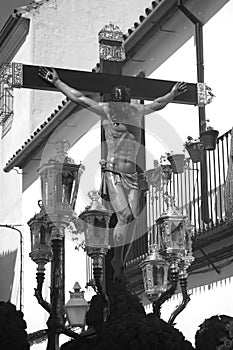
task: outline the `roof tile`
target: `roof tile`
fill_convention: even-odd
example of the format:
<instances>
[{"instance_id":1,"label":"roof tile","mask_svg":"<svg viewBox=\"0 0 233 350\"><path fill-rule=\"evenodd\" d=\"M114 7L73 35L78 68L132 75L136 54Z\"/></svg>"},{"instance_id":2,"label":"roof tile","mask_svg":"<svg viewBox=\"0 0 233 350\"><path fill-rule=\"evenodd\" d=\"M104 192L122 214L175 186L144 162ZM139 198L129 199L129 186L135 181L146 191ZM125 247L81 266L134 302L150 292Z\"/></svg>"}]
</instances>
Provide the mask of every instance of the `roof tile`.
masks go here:
<instances>
[{"instance_id":1,"label":"roof tile","mask_svg":"<svg viewBox=\"0 0 233 350\"><path fill-rule=\"evenodd\" d=\"M142 23L144 21L145 17L142 15L140 16L139 17L139 21Z\"/></svg>"},{"instance_id":2,"label":"roof tile","mask_svg":"<svg viewBox=\"0 0 233 350\"><path fill-rule=\"evenodd\" d=\"M147 9L146 7L145 12L147 16L152 12L152 9L148 8Z\"/></svg>"}]
</instances>

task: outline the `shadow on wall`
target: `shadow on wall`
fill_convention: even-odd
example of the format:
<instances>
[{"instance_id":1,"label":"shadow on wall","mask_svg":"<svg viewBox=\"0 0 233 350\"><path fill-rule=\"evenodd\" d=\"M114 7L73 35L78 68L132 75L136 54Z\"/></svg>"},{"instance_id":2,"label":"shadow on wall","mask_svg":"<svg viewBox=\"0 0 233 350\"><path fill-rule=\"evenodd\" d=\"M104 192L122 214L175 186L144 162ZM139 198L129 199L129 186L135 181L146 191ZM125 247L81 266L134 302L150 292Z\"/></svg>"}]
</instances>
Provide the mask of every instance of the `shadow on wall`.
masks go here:
<instances>
[{"instance_id":1,"label":"shadow on wall","mask_svg":"<svg viewBox=\"0 0 233 350\"><path fill-rule=\"evenodd\" d=\"M15 267L17 252L17 248L16 250L9 252L11 251L4 252L0 254L0 274L2 283L0 285L0 300L6 301L11 299L11 296L13 284L15 273Z\"/></svg>"}]
</instances>

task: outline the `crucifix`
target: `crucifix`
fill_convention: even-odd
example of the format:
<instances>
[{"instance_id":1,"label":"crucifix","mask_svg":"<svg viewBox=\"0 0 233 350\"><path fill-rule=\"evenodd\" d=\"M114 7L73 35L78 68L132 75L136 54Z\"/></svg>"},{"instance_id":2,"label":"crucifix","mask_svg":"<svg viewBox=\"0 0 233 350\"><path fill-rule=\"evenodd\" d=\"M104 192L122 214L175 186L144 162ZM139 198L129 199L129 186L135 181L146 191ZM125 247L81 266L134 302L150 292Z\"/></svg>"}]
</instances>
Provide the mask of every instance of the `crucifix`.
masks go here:
<instances>
[{"instance_id":1,"label":"crucifix","mask_svg":"<svg viewBox=\"0 0 233 350\"><path fill-rule=\"evenodd\" d=\"M109 24L102 29L99 34L100 54L100 72L95 73L56 68L55 70L45 67L41 67L39 76L39 67L14 63L6 67L6 79L10 80L11 86L16 87L54 91L58 88L66 94L76 91L77 102L83 102L86 108L88 99L85 95L89 93L97 92L101 94L102 102L98 103L92 100L89 107L95 109L102 119L101 146L102 144L101 157L107 161L103 164L103 171L110 201L117 217L117 222L113 223L116 238L114 243L118 246L107 255L105 267L106 293L111 286L113 271L118 278L120 264L111 265L115 252L117 252L116 257L122 257L122 233L125 229L120 217L127 221L128 228L134 225L133 219L145 206L145 189L141 190L139 195L139 183L137 174L145 170L145 163L144 142L145 138L143 124L143 117L146 111L160 110L157 106L171 102L194 105L203 106L209 101L208 90L204 84L182 83L144 78L142 73L135 77L122 75L122 69L125 59L125 55L123 43L123 34L116 25ZM127 242L132 252L136 251L133 258L148 252L147 233L135 240L132 231ZM153 100L149 107L139 104L129 107L130 98L138 100ZM136 229L146 233L145 227L139 225ZM108 103L111 91L112 91L112 105ZM120 109L116 106L120 100ZM140 218L145 218L145 213ZM69 86L69 92L65 86ZM115 152L118 146L118 153ZM123 238L127 238L125 233ZM52 322L55 319L51 317Z\"/></svg>"},{"instance_id":2,"label":"crucifix","mask_svg":"<svg viewBox=\"0 0 233 350\"><path fill-rule=\"evenodd\" d=\"M185 83L185 90L183 85L179 86L173 81L150 79L144 78L140 74L136 77L126 76L122 75L122 69L125 59L125 55L123 41L123 34L117 26L110 24L104 27L99 33L100 55L100 72L98 73L72 70L56 68L53 72L47 67L41 67L41 74L38 74L39 68L38 66L25 65L18 63L11 64L11 82L13 87L18 87L51 91L60 90L66 94L68 90L62 90L61 86L56 85L55 81L59 76L59 81L63 82L75 91L81 91L84 96L89 93L97 92L101 94L103 102L109 100L110 93L115 86L128 87L124 90L120 89L114 93L116 94L126 95L126 99L120 101L128 103L130 98L138 100L153 100L157 103L164 103L164 99L159 96L168 96L165 105L170 102L202 106L209 102L208 89L204 83L199 84ZM106 121L102 121L102 158L107 158L106 141L106 127L104 131L103 125ZM142 148L136 146L141 160L136 159L136 164L145 164L145 156ZM162 109L158 108L154 109L154 102L144 107L140 106L143 110L145 115L150 108L150 111ZM119 133L119 129L124 123L119 122L119 120L112 121L117 133ZM103 107L101 113L97 107L98 103L94 106L93 104L88 106L94 108L98 114L104 113L109 114ZM140 143L143 143L144 137L144 130L142 127L140 131L140 137L136 140ZM146 170L141 168L137 167L137 173ZM127 101L127 92L130 91L130 96ZM111 166L115 167L114 160ZM143 124L143 112L141 121ZM81 102L82 98L80 94L81 99L77 103ZM57 74L54 79L53 74ZM179 88L181 89L178 94Z\"/></svg>"}]
</instances>

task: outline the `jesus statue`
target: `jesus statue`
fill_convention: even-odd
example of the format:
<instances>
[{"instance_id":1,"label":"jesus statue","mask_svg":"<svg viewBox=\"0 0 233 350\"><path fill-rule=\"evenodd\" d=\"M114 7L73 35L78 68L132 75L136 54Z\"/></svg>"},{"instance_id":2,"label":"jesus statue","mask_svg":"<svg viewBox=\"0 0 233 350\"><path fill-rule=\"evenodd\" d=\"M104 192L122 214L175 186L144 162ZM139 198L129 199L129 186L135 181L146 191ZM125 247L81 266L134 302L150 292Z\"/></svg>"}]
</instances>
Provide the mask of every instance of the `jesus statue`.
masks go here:
<instances>
[{"instance_id":1,"label":"jesus statue","mask_svg":"<svg viewBox=\"0 0 233 350\"><path fill-rule=\"evenodd\" d=\"M48 82L52 84L70 100L79 105L97 113L102 120L107 147L107 157L102 163L103 170L102 193L103 198L108 197L113 210L117 218L117 223L113 231L115 247L112 263L115 277L120 278L123 272L123 268L126 257L124 250L125 243L133 240L136 221L139 214L139 191L138 174L136 171L137 156L141 141L142 116L146 115L162 109L177 96L184 93L187 89L186 83L182 82L177 82L168 93L163 96L157 98L151 103L144 105L131 102L131 94L130 89L124 86L117 86L112 89L109 102L98 103L81 92L69 86L65 82L61 81L56 71L52 68L39 67L39 75Z\"/></svg>"}]
</instances>

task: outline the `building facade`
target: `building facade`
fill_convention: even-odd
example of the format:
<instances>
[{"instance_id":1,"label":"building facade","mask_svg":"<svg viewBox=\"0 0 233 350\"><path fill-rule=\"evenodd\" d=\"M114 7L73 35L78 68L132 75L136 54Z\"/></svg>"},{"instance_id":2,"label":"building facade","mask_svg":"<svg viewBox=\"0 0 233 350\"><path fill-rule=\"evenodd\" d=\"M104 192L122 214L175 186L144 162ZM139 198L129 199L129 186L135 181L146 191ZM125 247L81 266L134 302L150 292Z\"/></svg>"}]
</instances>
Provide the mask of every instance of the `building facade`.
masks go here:
<instances>
[{"instance_id":1,"label":"building facade","mask_svg":"<svg viewBox=\"0 0 233 350\"><path fill-rule=\"evenodd\" d=\"M5 55L0 56L1 63L13 61L29 65L48 66L91 71L98 70L95 63L99 61L97 34L104 25L111 21L119 26L125 34L125 46L127 58L122 70L125 75L137 75L141 70L148 77L196 82L195 51L193 46L194 25L178 10L176 1L130 1L119 4L102 1L91 7L88 2L71 0L34 1L31 5L17 9L16 17L10 19L2 31L2 45ZM44 328L47 317L33 296L36 269L35 265L28 257L30 250L30 236L27 221L38 211L37 202L41 196L37 171L42 161L49 158L47 145L69 134L72 146L71 154L77 163L81 161L85 164L87 173L85 180L81 186L82 206L86 204L86 192L97 184L99 179L93 179L93 171L96 178L99 176L97 163L100 158L100 132L96 125L98 121L69 102L65 101L61 93L23 89L15 89L7 92L6 99L10 100L7 105L14 112L2 121L1 158L1 224L22 225L24 245L24 310L29 332ZM147 169L151 167L154 159L160 156L157 149L162 152L174 150L181 151L182 140L193 131L198 135L197 107L171 104L165 111L155 115L160 122L159 127L174 133L174 140L167 131L161 139L156 123L148 119L145 123L151 131L146 136L148 155ZM230 252L226 259L224 255L216 257L217 265L227 264L221 268L221 275L208 265L211 263L207 260L189 276L189 288L193 290L193 299L179 318L178 326L192 342L195 327L208 315L227 312L228 301L213 310L211 304L206 311L192 318L192 322L187 321L192 308L192 315L196 306L201 305L198 296L204 300L214 288L221 290L226 282L226 296L231 285L229 278L231 277L230 265L231 257ZM12 303L19 304L19 264L18 243L3 229L1 237L7 250L12 253L11 262L11 280L2 298L6 300L10 297ZM205 29L222 13L233 13L232 5L226 1L183 1L202 20ZM73 266L85 265L85 254L75 252L73 242L67 240L67 262L66 282L69 290L77 279L85 286L85 276L80 276L77 266L75 276ZM209 242L203 235L202 243L206 254L211 256L225 246L231 246L230 228L222 237L223 228L218 226L215 232L209 231L208 235L217 236ZM224 110L226 115L230 113L230 98L222 97L222 86L227 80L227 74L218 74L218 70L209 69L206 63L208 82L219 94L227 106ZM219 123L218 117L214 116L216 110L220 114L222 110L222 102L216 102L215 107L210 105L211 122L223 133L231 129L231 121L227 118ZM180 300L176 297L163 307L165 319ZM227 39L222 50L226 50L232 27L222 28L221 37ZM213 59L210 41L206 41L204 47L207 60ZM88 151L86 145L91 142L87 135L87 130L96 143ZM48 298L49 277L47 273L44 294ZM196 260L204 255L196 248L195 253ZM188 126L185 118L188 113L191 121ZM79 207L77 213L85 207ZM11 100L12 91L15 99ZM68 115L69 123L65 124ZM93 169L93 158L96 164ZM217 211L216 203L213 212Z\"/></svg>"}]
</instances>

